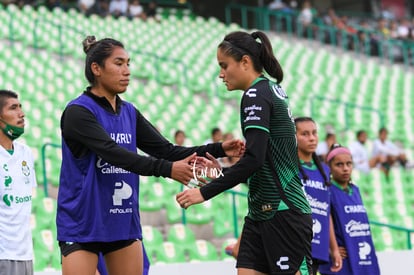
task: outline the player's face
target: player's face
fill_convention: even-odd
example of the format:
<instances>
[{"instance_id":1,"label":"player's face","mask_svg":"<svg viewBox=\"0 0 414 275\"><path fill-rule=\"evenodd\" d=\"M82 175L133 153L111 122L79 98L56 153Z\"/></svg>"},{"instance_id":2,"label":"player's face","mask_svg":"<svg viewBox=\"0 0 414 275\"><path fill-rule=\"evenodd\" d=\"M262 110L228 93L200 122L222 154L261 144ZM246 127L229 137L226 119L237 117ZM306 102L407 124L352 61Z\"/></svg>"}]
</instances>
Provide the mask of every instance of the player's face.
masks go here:
<instances>
[{"instance_id":1,"label":"player's face","mask_svg":"<svg viewBox=\"0 0 414 275\"><path fill-rule=\"evenodd\" d=\"M318 142L318 137L317 128L314 122L310 121L302 121L304 122L300 122L296 123L296 133L298 144L298 150L301 152L305 154L312 154L316 149Z\"/></svg>"},{"instance_id":2,"label":"player's face","mask_svg":"<svg viewBox=\"0 0 414 275\"><path fill-rule=\"evenodd\" d=\"M246 84L245 72L244 71L241 62L237 61L232 57L226 54L219 48L217 51L217 59L220 69L219 77L222 78L226 86L228 91L235 90L244 90L249 87L249 83Z\"/></svg>"},{"instance_id":3,"label":"player's face","mask_svg":"<svg viewBox=\"0 0 414 275\"><path fill-rule=\"evenodd\" d=\"M335 181L340 184L346 184L350 181L353 167L352 157L348 154L338 154L338 155L334 157L329 166L330 166L332 176Z\"/></svg>"},{"instance_id":4,"label":"player's face","mask_svg":"<svg viewBox=\"0 0 414 275\"><path fill-rule=\"evenodd\" d=\"M95 73L98 84L106 91L111 94L116 94L125 92L128 86L129 82L130 73L129 64L130 59L127 53L123 48L119 47L115 47L111 55L106 59L103 67L98 66Z\"/></svg>"},{"instance_id":5,"label":"player's face","mask_svg":"<svg viewBox=\"0 0 414 275\"><path fill-rule=\"evenodd\" d=\"M21 104L18 99L14 98L9 98L5 100L5 105L2 110L0 118L9 124L13 126L17 126L23 128L24 128L25 124L25 120L24 119L25 115L23 111L22 112L22 108ZM1 123L3 124L3 122L0 122Z\"/></svg>"}]
</instances>

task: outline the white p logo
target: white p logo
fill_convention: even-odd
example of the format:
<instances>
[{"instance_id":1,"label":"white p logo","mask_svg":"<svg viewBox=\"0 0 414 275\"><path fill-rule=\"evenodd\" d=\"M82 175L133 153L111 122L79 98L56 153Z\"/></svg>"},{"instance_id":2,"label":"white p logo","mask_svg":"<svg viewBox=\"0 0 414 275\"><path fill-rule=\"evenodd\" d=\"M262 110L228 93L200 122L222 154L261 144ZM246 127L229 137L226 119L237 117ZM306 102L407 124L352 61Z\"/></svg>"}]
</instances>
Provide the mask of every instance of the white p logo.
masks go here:
<instances>
[{"instance_id":1,"label":"white p logo","mask_svg":"<svg viewBox=\"0 0 414 275\"><path fill-rule=\"evenodd\" d=\"M123 181L121 182L116 182L115 185L114 193L112 197L113 199L113 205L116 206L121 206L122 204L122 200L124 199L128 199L132 194L132 187Z\"/></svg>"},{"instance_id":2,"label":"white p logo","mask_svg":"<svg viewBox=\"0 0 414 275\"><path fill-rule=\"evenodd\" d=\"M371 246L366 242L361 242L358 244L359 248L359 256L361 260L366 260L368 255L371 253Z\"/></svg>"}]
</instances>

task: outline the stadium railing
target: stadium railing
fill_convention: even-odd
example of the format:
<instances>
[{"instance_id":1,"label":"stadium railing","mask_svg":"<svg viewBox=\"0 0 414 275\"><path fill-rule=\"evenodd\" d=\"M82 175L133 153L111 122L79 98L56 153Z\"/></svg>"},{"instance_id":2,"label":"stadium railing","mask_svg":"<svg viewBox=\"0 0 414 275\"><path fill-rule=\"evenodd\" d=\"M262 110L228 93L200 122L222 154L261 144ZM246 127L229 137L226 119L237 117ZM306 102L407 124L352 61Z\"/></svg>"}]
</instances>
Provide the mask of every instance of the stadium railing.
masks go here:
<instances>
[{"instance_id":1,"label":"stadium railing","mask_svg":"<svg viewBox=\"0 0 414 275\"><path fill-rule=\"evenodd\" d=\"M311 27L304 31L297 21L298 11L288 12L270 10L266 7L262 7L248 6L240 4L230 4L226 6L225 15L225 20L228 25L235 22L240 23L241 27L247 29L259 29L267 31L285 32L289 36L297 36L309 39L313 39L326 44L334 45L344 50L348 50L372 56L377 56L384 61L395 62L400 62L408 66L414 65L414 41L407 41L396 39L382 39L380 33L373 31L368 31L356 26L355 34L326 24L321 20L315 20Z\"/></svg>"},{"instance_id":2,"label":"stadium railing","mask_svg":"<svg viewBox=\"0 0 414 275\"><path fill-rule=\"evenodd\" d=\"M350 120L350 114L353 110L358 109L362 111L366 111L374 115L377 115L379 120L379 126L384 128L385 124L385 116L382 111L368 106L363 106L350 102L343 101L339 99L330 98L322 96L315 96L311 98L310 108L311 106L311 117L315 118L319 116L317 112L318 106L317 102L320 102L326 106L326 103L332 103L344 106L344 111L343 116L345 124L343 129L337 129L340 131L347 131L353 129L352 124ZM365 125L369 125L369 121L365 121Z\"/></svg>"}]
</instances>

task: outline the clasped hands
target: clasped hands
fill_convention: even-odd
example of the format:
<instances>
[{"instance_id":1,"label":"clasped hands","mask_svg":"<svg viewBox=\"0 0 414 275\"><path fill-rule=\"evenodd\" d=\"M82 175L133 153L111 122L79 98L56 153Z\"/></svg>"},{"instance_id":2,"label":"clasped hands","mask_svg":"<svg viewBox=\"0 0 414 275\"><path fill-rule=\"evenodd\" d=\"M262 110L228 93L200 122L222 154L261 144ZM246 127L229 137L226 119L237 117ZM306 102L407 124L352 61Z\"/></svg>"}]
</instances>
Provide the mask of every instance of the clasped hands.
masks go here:
<instances>
[{"instance_id":1,"label":"clasped hands","mask_svg":"<svg viewBox=\"0 0 414 275\"><path fill-rule=\"evenodd\" d=\"M187 186L193 179L199 186L206 185L209 179L217 178L223 175L219 162L210 154L206 152L206 157L197 156L195 153L182 160L173 163L171 177ZM180 206L186 209L193 204L200 203L204 201L200 191L198 188L192 188L177 194L176 199ZM222 143L223 149L227 157L241 157L245 151L245 145L243 141L239 140L230 140Z\"/></svg>"}]
</instances>

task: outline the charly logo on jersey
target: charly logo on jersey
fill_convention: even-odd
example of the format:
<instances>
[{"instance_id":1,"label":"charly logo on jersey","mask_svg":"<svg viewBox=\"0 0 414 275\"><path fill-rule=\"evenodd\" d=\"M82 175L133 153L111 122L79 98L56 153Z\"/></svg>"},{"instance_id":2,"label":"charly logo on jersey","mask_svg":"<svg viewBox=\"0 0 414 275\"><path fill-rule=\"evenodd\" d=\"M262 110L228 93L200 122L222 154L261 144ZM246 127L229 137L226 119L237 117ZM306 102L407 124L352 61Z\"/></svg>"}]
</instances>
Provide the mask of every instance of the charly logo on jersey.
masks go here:
<instances>
[{"instance_id":1,"label":"charly logo on jersey","mask_svg":"<svg viewBox=\"0 0 414 275\"><path fill-rule=\"evenodd\" d=\"M96 163L96 167L101 170L101 173L104 174L126 174L130 173L130 172L126 170L112 165L107 162L106 162L100 157L99 156Z\"/></svg>"},{"instance_id":2,"label":"charly logo on jersey","mask_svg":"<svg viewBox=\"0 0 414 275\"><path fill-rule=\"evenodd\" d=\"M367 242L359 242L358 244L359 252L358 250L359 260L359 265L371 265L372 263L370 255L372 251L372 249L371 245Z\"/></svg>"},{"instance_id":3,"label":"charly logo on jersey","mask_svg":"<svg viewBox=\"0 0 414 275\"><path fill-rule=\"evenodd\" d=\"M256 96L257 89L253 88L249 89L248 91L246 91L245 95L251 97L256 97L257 95Z\"/></svg>"},{"instance_id":4,"label":"charly logo on jersey","mask_svg":"<svg viewBox=\"0 0 414 275\"><path fill-rule=\"evenodd\" d=\"M371 235L370 228L368 223L363 223L359 221L351 220L346 224L345 225L345 230L347 234L351 237L367 236Z\"/></svg>"},{"instance_id":5,"label":"charly logo on jersey","mask_svg":"<svg viewBox=\"0 0 414 275\"><path fill-rule=\"evenodd\" d=\"M312 243L320 244L320 240L319 239L315 239L315 235L316 235L320 236L318 235L320 234L322 230L322 226L318 219L313 219L313 224L312 228L313 232L313 236Z\"/></svg>"},{"instance_id":6,"label":"charly logo on jersey","mask_svg":"<svg viewBox=\"0 0 414 275\"><path fill-rule=\"evenodd\" d=\"M289 265L285 262L288 262L289 261L289 257L285 256L281 256L277 262L276 263L277 266L279 266L280 270L287 270L289 269Z\"/></svg>"},{"instance_id":7,"label":"charly logo on jersey","mask_svg":"<svg viewBox=\"0 0 414 275\"><path fill-rule=\"evenodd\" d=\"M345 205L344 208L345 213L366 213L366 210L364 206L362 205Z\"/></svg>"},{"instance_id":8,"label":"charly logo on jersey","mask_svg":"<svg viewBox=\"0 0 414 275\"><path fill-rule=\"evenodd\" d=\"M305 192L308 201L312 209L312 213L321 215L326 216L328 215L329 203L321 201L320 201L316 198L312 197L310 194L306 193Z\"/></svg>"},{"instance_id":9,"label":"charly logo on jersey","mask_svg":"<svg viewBox=\"0 0 414 275\"><path fill-rule=\"evenodd\" d=\"M312 180L308 179L309 180L303 180L302 178L302 184L307 187L316 189L324 191L328 190L327 189L327 187L323 182L319 181Z\"/></svg>"},{"instance_id":10,"label":"charly logo on jersey","mask_svg":"<svg viewBox=\"0 0 414 275\"><path fill-rule=\"evenodd\" d=\"M133 190L131 186L124 181L120 181L122 182L116 182L114 188L114 192L112 196L113 204L115 206L122 206L124 200L128 200L132 195ZM110 209L110 214L118 214L118 213L122 214L127 213L132 213L132 208L114 208ZM131 201L130 204L132 204Z\"/></svg>"},{"instance_id":11,"label":"charly logo on jersey","mask_svg":"<svg viewBox=\"0 0 414 275\"><path fill-rule=\"evenodd\" d=\"M132 142L132 135L129 133L110 133L110 137L118 144L131 144Z\"/></svg>"}]
</instances>

